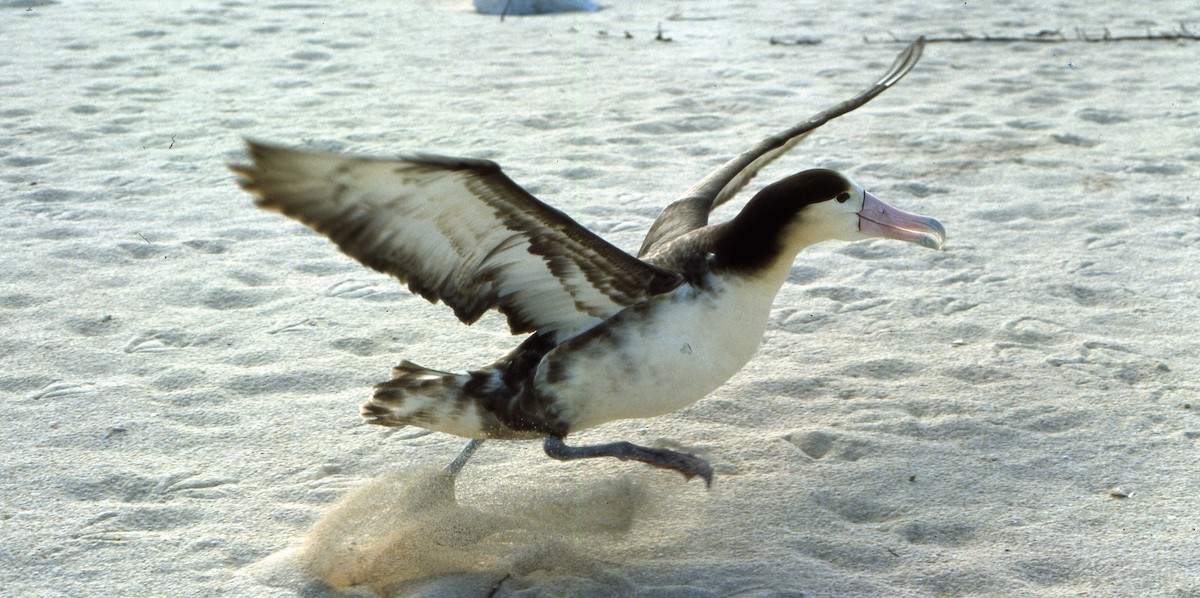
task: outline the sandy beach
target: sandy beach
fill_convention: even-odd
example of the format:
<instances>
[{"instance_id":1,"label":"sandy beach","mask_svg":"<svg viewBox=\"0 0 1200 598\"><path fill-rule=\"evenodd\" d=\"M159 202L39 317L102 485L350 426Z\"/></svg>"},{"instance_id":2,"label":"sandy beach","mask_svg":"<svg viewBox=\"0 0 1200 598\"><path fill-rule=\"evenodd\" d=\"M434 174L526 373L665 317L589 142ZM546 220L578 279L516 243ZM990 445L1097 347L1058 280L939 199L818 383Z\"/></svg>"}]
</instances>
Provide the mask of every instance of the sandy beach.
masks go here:
<instances>
[{"instance_id":1,"label":"sandy beach","mask_svg":"<svg viewBox=\"0 0 1200 598\"><path fill-rule=\"evenodd\" d=\"M1200 595L1200 41L1075 41L1076 28L1096 37L1200 29L1196 2L898 2L882 7L806 2L610 2L599 12L499 19L458 0L175 3L0 0L0 271L0 596L1169 596ZM357 408L400 359L451 370L485 366L519 342L495 314L468 328L386 276L367 270L299 223L256 209L225 164L245 162L242 137L313 149L380 155L418 151L495 160L530 192L632 253L660 209L716 164L869 85L904 46L894 38L1035 34L1060 30L1062 43L930 43L914 72L875 101L812 134L717 215L726 219L763 184L813 166L840 170L895 206L939 218L951 239L942 252L883 240L822 244L802 252L776 302L757 358L723 387L689 408L658 418L610 423L571 437L580 443L622 440L695 452L717 468L715 486L616 459L556 463L533 441L488 443L464 470L453 502L439 473L465 441L445 434L364 425Z\"/></svg>"}]
</instances>

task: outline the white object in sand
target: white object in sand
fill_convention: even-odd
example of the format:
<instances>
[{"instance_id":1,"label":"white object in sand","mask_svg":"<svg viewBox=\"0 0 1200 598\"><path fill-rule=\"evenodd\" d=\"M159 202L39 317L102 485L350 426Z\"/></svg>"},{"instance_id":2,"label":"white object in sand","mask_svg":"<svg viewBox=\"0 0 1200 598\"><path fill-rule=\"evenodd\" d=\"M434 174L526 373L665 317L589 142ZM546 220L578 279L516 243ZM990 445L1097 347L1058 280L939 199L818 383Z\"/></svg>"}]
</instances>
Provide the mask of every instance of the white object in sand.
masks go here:
<instances>
[{"instance_id":1,"label":"white object in sand","mask_svg":"<svg viewBox=\"0 0 1200 598\"><path fill-rule=\"evenodd\" d=\"M590 0L474 0L474 5L477 13L492 15L515 15L519 16L581 11L592 12L600 10L601 6Z\"/></svg>"}]
</instances>

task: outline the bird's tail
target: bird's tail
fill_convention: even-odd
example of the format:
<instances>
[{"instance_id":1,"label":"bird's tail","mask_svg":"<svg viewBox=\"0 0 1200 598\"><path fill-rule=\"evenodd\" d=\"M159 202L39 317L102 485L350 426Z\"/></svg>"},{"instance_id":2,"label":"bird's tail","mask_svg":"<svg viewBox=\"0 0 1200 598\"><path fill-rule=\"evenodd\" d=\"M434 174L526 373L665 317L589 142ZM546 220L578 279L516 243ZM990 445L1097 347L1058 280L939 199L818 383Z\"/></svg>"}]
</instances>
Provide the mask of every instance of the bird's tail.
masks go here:
<instances>
[{"instance_id":1,"label":"bird's tail","mask_svg":"<svg viewBox=\"0 0 1200 598\"><path fill-rule=\"evenodd\" d=\"M470 374L446 372L423 367L405 360L393 369L391 380L377 384L372 398L362 406L361 413L368 423L386 426L400 426L411 425L471 438L485 438L478 404L463 391L464 386L471 378Z\"/></svg>"}]
</instances>

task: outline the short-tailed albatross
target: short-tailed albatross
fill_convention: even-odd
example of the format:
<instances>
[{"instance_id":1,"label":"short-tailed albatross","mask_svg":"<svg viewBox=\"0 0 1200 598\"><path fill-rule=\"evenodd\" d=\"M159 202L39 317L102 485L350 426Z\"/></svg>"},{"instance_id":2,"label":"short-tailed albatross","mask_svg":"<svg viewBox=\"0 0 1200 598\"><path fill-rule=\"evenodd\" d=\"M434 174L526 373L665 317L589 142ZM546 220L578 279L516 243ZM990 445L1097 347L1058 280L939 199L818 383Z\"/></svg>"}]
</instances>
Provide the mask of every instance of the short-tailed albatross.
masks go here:
<instances>
[{"instance_id":1,"label":"short-tailed albatross","mask_svg":"<svg viewBox=\"0 0 1200 598\"><path fill-rule=\"evenodd\" d=\"M820 241L890 238L938 249L945 243L945 229L936 220L894 209L840 173L823 169L804 170L762 188L732 220L709 225L710 212L736 195L758 171L829 120L856 109L896 83L918 62L924 43L922 38L906 48L883 77L866 91L760 143L715 169L662 210L634 258L520 188L492 161L415 154L392 158L371 158L286 149L248 141L251 166L232 166L260 207L284 213L327 236L347 254L370 268L394 276L423 298L448 305L468 325L492 308L505 316L513 334L530 334L512 352L486 367L465 372L438 371L403 360L361 409L368 422L386 426L412 425L473 439L448 469L454 475L484 439L544 439L544 453L560 461L604 456L637 461L712 481L712 468L704 459L681 452L623 442L571 447L563 441L568 434L614 420L658 416L689 406L720 386L748 362L762 340L771 306L799 251Z\"/></svg>"}]
</instances>

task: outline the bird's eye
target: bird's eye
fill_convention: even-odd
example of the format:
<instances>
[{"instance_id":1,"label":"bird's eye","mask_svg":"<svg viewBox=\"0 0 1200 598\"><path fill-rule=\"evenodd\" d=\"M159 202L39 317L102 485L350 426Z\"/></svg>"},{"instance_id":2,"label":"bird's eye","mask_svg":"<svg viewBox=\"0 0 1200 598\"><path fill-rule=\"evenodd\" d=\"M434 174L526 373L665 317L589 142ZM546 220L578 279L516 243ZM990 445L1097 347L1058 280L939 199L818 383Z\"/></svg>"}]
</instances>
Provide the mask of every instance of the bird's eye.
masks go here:
<instances>
[{"instance_id":1,"label":"bird's eye","mask_svg":"<svg viewBox=\"0 0 1200 598\"><path fill-rule=\"evenodd\" d=\"M834 198L840 203L844 203L849 200L851 196L849 192L843 192L839 194Z\"/></svg>"}]
</instances>

